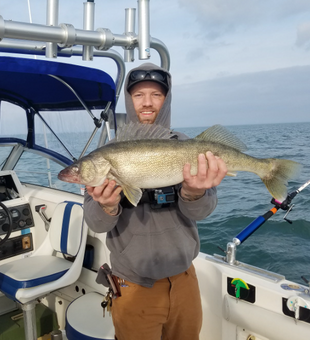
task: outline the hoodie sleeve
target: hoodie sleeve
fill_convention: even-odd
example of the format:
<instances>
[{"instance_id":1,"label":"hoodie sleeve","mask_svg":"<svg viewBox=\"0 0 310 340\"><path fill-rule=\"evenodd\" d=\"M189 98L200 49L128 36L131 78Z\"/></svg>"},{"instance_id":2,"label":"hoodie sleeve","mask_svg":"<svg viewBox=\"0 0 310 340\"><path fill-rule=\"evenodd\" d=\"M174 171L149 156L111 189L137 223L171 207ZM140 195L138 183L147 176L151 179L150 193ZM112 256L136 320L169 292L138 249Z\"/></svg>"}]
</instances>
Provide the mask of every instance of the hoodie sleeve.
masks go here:
<instances>
[{"instance_id":1,"label":"hoodie sleeve","mask_svg":"<svg viewBox=\"0 0 310 340\"><path fill-rule=\"evenodd\" d=\"M120 215L122 212L122 208L120 205L118 215L112 216L108 214L103 210L98 202L94 201L92 197L85 191L84 204L84 214L85 220L87 224L91 230L98 233L107 232L113 229L117 223Z\"/></svg>"},{"instance_id":2,"label":"hoodie sleeve","mask_svg":"<svg viewBox=\"0 0 310 340\"><path fill-rule=\"evenodd\" d=\"M202 220L211 214L214 210L216 206L218 201L217 196L217 191L215 187L210 189L206 190L206 194L197 200L193 201L186 201L180 196L180 191L178 192L179 200L178 199L179 208L183 215L190 219L198 221Z\"/></svg>"}]
</instances>

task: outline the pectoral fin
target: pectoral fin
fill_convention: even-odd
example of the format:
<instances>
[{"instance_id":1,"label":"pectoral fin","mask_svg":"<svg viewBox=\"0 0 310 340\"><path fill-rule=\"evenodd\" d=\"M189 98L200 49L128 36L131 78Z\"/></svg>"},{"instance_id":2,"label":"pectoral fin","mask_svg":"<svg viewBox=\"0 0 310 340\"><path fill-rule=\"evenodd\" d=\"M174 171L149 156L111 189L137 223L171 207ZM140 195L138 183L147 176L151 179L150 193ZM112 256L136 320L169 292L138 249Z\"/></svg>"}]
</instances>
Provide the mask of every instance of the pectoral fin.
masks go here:
<instances>
[{"instance_id":1,"label":"pectoral fin","mask_svg":"<svg viewBox=\"0 0 310 340\"><path fill-rule=\"evenodd\" d=\"M129 202L135 206L137 206L142 196L142 191L141 189L137 187L133 187L125 184L122 184L123 191Z\"/></svg>"},{"instance_id":2,"label":"pectoral fin","mask_svg":"<svg viewBox=\"0 0 310 340\"><path fill-rule=\"evenodd\" d=\"M133 186L127 183L122 180L121 179L116 169L112 168L111 169L108 177L111 181L111 179L115 180L118 185L122 187L125 196L126 196L130 203L136 207L142 196L142 190L138 187Z\"/></svg>"}]
</instances>

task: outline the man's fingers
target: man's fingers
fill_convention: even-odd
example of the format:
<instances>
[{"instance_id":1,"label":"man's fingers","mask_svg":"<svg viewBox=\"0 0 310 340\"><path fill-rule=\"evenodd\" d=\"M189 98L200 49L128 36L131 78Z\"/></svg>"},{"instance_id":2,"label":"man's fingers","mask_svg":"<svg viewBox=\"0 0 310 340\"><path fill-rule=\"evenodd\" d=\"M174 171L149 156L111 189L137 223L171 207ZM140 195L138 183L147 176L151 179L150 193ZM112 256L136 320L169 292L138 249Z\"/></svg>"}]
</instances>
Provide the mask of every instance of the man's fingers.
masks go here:
<instances>
[{"instance_id":1,"label":"man's fingers","mask_svg":"<svg viewBox=\"0 0 310 340\"><path fill-rule=\"evenodd\" d=\"M101 197L102 194L109 183L109 180L107 179L106 178L102 185L98 186L93 188L92 193L92 197L97 200L98 200L100 196Z\"/></svg>"},{"instance_id":2,"label":"man's fingers","mask_svg":"<svg viewBox=\"0 0 310 340\"><path fill-rule=\"evenodd\" d=\"M208 176L212 183L212 186L217 186L221 183L222 179L226 176L227 172L227 168L225 163L220 157L208 154L208 162L209 166L208 171Z\"/></svg>"},{"instance_id":3,"label":"man's fingers","mask_svg":"<svg viewBox=\"0 0 310 340\"><path fill-rule=\"evenodd\" d=\"M214 181L214 185L216 186L220 184L223 179L227 174L227 168L226 164L221 158L217 157L215 158L217 159L218 171L217 176L215 180Z\"/></svg>"},{"instance_id":4,"label":"man's fingers","mask_svg":"<svg viewBox=\"0 0 310 340\"><path fill-rule=\"evenodd\" d=\"M206 156L203 154L199 154L198 157L198 167L197 176L202 180L204 180L206 178L207 174L207 163Z\"/></svg>"},{"instance_id":5,"label":"man's fingers","mask_svg":"<svg viewBox=\"0 0 310 340\"><path fill-rule=\"evenodd\" d=\"M117 195L114 195L114 191L116 187L116 182L113 180L111 180L105 188L102 194L103 197L107 199L111 197L113 195L114 198Z\"/></svg>"},{"instance_id":6,"label":"man's fingers","mask_svg":"<svg viewBox=\"0 0 310 340\"><path fill-rule=\"evenodd\" d=\"M226 164L221 158L217 157L216 156L218 167L218 172L225 177L227 173L227 168Z\"/></svg>"},{"instance_id":7,"label":"man's fingers","mask_svg":"<svg viewBox=\"0 0 310 340\"><path fill-rule=\"evenodd\" d=\"M190 171L191 167L190 163L186 163L184 166L183 171L183 177L185 181L186 181L190 180L192 176L191 175Z\"/></svg>"},{"instance_id":8,"label":"man's fingers","mask_svg":"<svg viewBox=\"0 0 310 340\"><path fill-rule=\"evenodd\" d=\"M90 196L92 196L94 189L94 187L88 186L86 184L85 188L87 192Z\"/></svg>"},{"instance_id":9,"label":"man's fingers","mask_svg":"<svg viewBox=\"0 0 310 340\"><path fill-rule=\"evenodd\" d=\"M218 163L216 157L214 156L212 152L208 151L206 154L206 155L208 162L208 175L214 178L217 176L218 168Z\"/></svg>"},{"instance_id":10,"label":"man's fingers","mask_svg":"<svg viewBox=\"0 0 310 340\"><path fill-rule=\"evenodd\" d=\"M182 189L183 197L192 197L201 196L205 190L213 187L219 185L227 173L226 163L220 158L218 156L214 156L212 152L208 151L206 155L202 154L199 154L198 157L197 174L192 176L190 172L191 166L189 163L184 164L183 173L184 180L182 184Z\"/></svg>"},{"instance_id":11,"label":"man's fingers","mask_svg":"<svg viewBox=\"0 0 310 340\"><path fill-rule=\"evenodd\" d=\"M120 200L121 197L119 196L122 190L122 187L121 186L117 186L114 190L112 194L113 198L116 199L118 198Z\"/></svg>"}]
</instances>

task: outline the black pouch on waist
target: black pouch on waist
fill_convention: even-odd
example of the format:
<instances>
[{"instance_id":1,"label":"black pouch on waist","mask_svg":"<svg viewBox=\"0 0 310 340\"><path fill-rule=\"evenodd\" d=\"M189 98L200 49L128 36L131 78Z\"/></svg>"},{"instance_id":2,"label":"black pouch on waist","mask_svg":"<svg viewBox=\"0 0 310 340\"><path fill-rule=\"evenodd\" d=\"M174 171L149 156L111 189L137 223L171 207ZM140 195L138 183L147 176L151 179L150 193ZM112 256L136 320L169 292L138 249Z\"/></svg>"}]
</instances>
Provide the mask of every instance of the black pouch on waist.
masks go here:
<instances>
[{"instance_id":1,"label":"black pouch on waist","mask_svg":"<svg viewBox=\"0 0 310 340\"><path fill-rule=\"evenodd\" d=\"M112 272L108 264L106 263L99 268L97 275L96 282L99 284L105 285L104 286L109 288L110 286L110 282L108 278L108 276L111 276L112 274Z\"/></svg>"},{"instance_id":2,"label":"black pouch on waist","mask_svg":"<svg viewBox=\"0 0 310 340\"><path fill-rule=\"evenodd\" d=\"M117 297L121 296L120 286L118 280L117 276L112 275L112 272L107 262L100 267L97 275L96 282L103 285L108 288L112 291L114 296Z\"/></svg>"}]
</instances>

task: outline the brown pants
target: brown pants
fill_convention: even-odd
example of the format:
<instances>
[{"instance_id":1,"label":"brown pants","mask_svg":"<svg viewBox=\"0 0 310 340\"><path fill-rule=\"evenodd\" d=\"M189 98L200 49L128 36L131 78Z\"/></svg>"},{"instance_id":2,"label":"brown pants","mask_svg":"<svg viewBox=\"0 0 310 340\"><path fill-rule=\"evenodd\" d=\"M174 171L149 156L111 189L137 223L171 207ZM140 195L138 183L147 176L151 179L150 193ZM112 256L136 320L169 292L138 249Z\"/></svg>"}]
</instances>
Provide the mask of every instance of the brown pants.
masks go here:
<instances>
[{"instance_id":1,"label":"brown pants","mask_svg":"<svg viewBox=\"0 0 310 340\"><path fill-rule=\"evenodd\" d=\"M199 288L194 266L192 264L189 269L183 273L157 281L152 288L148 288L126 281L125 282L126 287L121 287L122 296L113 300L112 311L112 316L117 340L198 340L202 324L202 309Z\"/></svg>"}]
</instances>

